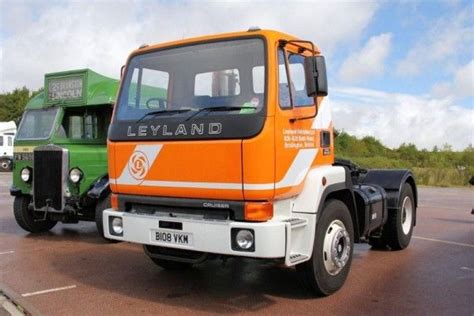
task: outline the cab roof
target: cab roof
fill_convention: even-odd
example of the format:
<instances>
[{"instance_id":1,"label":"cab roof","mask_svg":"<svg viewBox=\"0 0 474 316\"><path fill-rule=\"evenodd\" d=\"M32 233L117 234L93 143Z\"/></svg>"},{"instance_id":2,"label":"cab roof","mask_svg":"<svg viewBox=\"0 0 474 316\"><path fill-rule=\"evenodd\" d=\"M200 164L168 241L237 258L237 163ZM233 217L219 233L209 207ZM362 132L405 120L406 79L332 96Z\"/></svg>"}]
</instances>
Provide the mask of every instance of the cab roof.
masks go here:
<instances>
[{"instance_id":1,"label":"cab roof","mask_svg":"<svg viewBox=\"0 0 474 316\"><path fill-rule=\"evenodd\" d=\"M119 81L100 74L90 69L77 69L75 70L71 70L45 74L45 82L44 84L45 90L34 97L27 103L25 109L39 109L55 105L58 105L66 107L85 106L90 105L115 104ZM52 79L71 78L72 77L81 77L83 81L82 86L83 91L82 96L83 97L72 100L66 100L52 101L45 97L49 90L49 81Z\"/></svg>"},{"instance_id":2,"label":"cab roof","mask_svg":"<svg viewBox=\"0 0 474 316\"><path fill-rule=\"evenodd\" d=\"M226 33L215 34L195 37L162 43L150 45L143 45L139 48L133 51L130 55L131 56L138 54L140 54L158 49L168 47L185 45L189 44L209 41L229 39L242 37L255 36L260 36L265 37L268 41L277 43L280 40L302 40L298 38L289 34L273 30L267 30L255 29L251 28L247 31L243 31ZM317 54L321 53L319 47L315 45L315 49ZM302 46L308 46L303 44Z\"/></svg>"}]
</instances>

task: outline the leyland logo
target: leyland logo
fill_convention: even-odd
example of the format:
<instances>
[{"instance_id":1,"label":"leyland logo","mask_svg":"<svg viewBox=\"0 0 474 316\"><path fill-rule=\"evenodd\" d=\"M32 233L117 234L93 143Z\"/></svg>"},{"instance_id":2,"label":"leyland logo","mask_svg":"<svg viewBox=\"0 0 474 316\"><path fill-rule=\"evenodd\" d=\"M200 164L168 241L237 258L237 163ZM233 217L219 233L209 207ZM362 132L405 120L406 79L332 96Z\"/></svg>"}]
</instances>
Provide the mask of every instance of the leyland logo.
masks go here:
<instances>
[{"instance_id":1,"label":"leyland logo","mask_svg":"<svg viewBox=\"0 0 474 316\"><path fill-rule=\"evenodd\" d=\"M146 154L140 151L135 151L130 158L128 163L128 167L130 175L137 180L143 180L147 174L149 170L149 162L147 157Z\"/></svg>"}]
</instances>

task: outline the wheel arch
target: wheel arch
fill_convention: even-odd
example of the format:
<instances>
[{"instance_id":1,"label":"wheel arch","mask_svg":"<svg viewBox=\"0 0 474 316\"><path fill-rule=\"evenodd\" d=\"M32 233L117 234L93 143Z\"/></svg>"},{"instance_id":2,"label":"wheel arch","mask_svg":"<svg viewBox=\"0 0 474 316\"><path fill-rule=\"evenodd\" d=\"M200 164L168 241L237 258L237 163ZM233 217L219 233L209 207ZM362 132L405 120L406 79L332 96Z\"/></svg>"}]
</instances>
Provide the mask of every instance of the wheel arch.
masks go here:
<instances>
[{"instance_id":1,"label":"wheel arch","mask_svg":"<svg viewBox=\"0 0 474 316\"><path fill-rule=\"evenodd\" d=\"M103 197L110 192L109 178L108 174L106 174L96 180L90 187L86 194L90 198L94 200L98 200Z\"/></svg>"},{"instance_id":2,"label":"wheel arch","mask_svg":"<svg viewBox=\"0 0 474 316\"><path fill-rule=\"evenodd\" d=\"M346 177L345 182L333 184L325 188L321 197L320 202L318 206L317 213L317 217L316 224L321 216L324 210L324 205L327 201L331 199L335 199L340 201L344 203L348 208L352 219L353 224L354 238L354 242L360 242L359 229L359 225L357 213L356 203L354 195L352 188L352 183L351 179L350 172L348 168L344 167Z\"/></svg>"},{"instance_id":3,"label":"wheel arch","mask_svg":"<svg viewBox=\"0 0 474 316\"><path fill-rule=\"evenodd\" d=\"M397 209L405 183L408 183L411 187L413 194L415 207L414 210L414 225L416 225L416 218L418 203L418 195L415 177L411 171L406 169L394 170L375 169L371 170L369 169L360 183L367 184L375 184L381 186L387 192L387 206L389 210Z\"/></svg>"}]
</instances>

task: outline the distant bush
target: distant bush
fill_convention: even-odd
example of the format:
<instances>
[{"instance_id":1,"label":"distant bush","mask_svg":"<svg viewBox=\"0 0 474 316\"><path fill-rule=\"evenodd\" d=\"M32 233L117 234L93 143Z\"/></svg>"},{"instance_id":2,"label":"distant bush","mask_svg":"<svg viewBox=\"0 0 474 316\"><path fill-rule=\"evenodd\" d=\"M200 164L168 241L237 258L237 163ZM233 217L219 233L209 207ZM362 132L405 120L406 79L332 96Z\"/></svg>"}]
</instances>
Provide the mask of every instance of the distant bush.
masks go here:
<instances>
[{"instance_id":1,"label":"distant bush","mask_svg":"<svg viewBox=\"0 0 474 316\"><path fill-rule=\"evenodd\" d=\"M396 149L391 149L386 147L379 141L373 137L365 137L360 139L344 132L336 132L335 146L336 154L339 158L349 159L364 168L384 168L397 169L404 168L412 170L414 173L418 184L436 186L458 186L469 185L469 181L474 174L474 150L471 144L463 151L457 152L453 151L450 145L446 144L439 148L436 145L431 151L425 150L420 150L413 144L402 144Z\"/></svg>"}]
</instances>

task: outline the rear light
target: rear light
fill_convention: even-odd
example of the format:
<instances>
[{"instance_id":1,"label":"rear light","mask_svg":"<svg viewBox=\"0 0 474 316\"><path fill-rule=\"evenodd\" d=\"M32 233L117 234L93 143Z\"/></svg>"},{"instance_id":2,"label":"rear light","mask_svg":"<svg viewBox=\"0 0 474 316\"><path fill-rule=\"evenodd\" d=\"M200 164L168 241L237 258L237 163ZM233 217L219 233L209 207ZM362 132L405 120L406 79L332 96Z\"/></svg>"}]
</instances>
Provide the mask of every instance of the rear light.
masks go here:
<instances>
[{"instance_id":1,"label":"rear light","mask_svg":"<svg viewBox=\"0 0 474 316\"><path fill-rule=\"evenodd\" d=\"M119 195L111 193L111 207L114 209L118 209L119 207L118 196Z\"/></svg>"},{"instance_id":2,"label":"rear light","mask_svg":"<svg viewBox=\"0 0 474 316\"><path fill-rule=\"evenodd\" d=\"M245 205L245 217L244 215L245 220L250 221L265 221L270 220L273 216L273 204L269 202L246 202Z\"/></svg>"}]
</instances>

